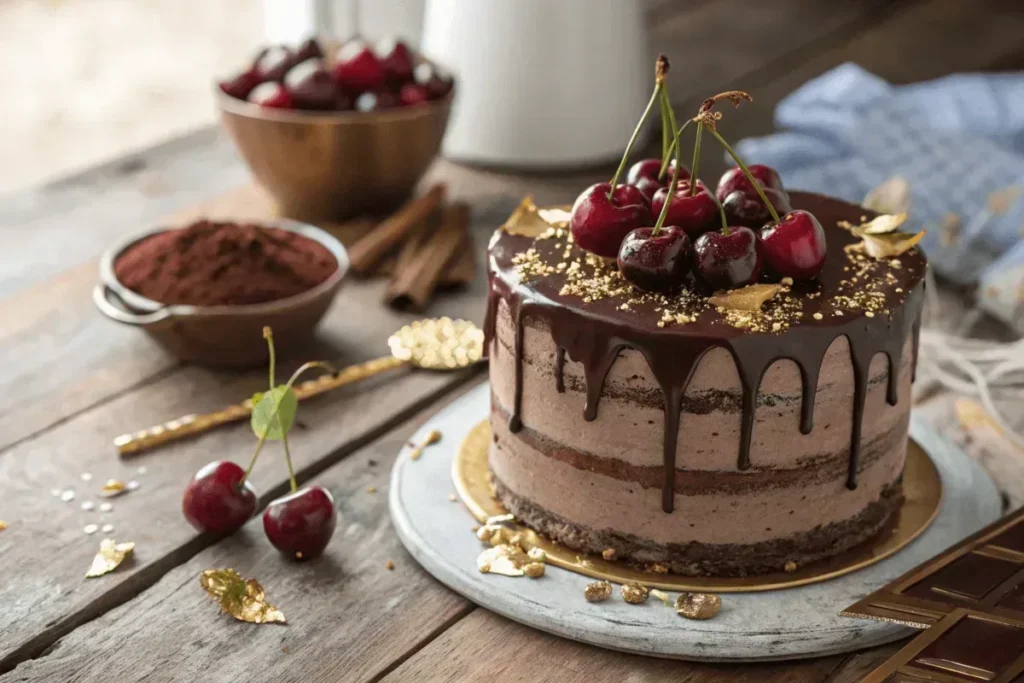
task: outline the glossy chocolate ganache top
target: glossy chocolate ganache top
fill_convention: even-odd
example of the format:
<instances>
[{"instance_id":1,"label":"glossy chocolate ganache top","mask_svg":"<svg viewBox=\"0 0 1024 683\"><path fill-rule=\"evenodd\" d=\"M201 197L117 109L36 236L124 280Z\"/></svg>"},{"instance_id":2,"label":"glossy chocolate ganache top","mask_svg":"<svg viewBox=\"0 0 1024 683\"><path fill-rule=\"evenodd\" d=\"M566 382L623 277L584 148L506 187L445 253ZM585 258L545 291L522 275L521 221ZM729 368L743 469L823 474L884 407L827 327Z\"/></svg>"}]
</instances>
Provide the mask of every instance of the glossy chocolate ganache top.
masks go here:
<instances>
[{"instance_id":1,"label":"glossy chocolate ganache top","mask_svg":"<svg viewBox=\"0 0 1024 683\"><path fill-rule=\"evenodd\" d=\"M643 294L619 275L615 267L571 244L568 230L550 230L536 238L497 231L489 246L490 291L485 329L488 349L497 354L497 344L492 347L499 301L505 300L515 325L515 392L509 427L512 432L521 430L520 407L522 397L524 320L532 318L544 320L557 349L555 382L558 392L564 392L562 372L566 356L582 365L586 386L585 420L595 420L605 377L621 350L631 347L643 355L663 393L665 406L663 510L672 512L676 446L682 400L691 377L703 354L714 347L725 347L734 358L742 386L742 424L737 466L741 471L750 468L749 452L758 388L763 374L778 359L796 361L802 377L801 432L811 433L819 370L826 352L836 337L847 336L854 376L853 426L847 486L856 489L862 419L871 359L882 352L889 361L887 401L895 406L902 350L908 335L913 335L913 352L916 359L926 260L916 247L894 258L873 259L860 248L860 239L838 224L845 221L855 226L878 215L856 205L819 195L793 191L792 207L813 212L825 229L828 247L824 269L815 281L788 283L756 312L716 306L692 283L677 295Z\"/></svg>"}]
</instances>

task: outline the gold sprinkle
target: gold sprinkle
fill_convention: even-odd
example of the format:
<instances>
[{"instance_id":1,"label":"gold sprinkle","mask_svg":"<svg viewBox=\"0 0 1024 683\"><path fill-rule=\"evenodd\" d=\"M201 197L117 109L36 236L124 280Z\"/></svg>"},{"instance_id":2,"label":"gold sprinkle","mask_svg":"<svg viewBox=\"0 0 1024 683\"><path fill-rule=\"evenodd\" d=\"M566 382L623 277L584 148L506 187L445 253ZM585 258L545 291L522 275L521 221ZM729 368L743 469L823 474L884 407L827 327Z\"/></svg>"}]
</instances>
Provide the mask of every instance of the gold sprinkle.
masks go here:
<instances>
[{"instance_id":1,"label":"gold sprinkle","mask_svg":"<svg viewBox=\"0 0 1024 683\"><path fill-rule=\"evenodd\" d=\"M86 574L86 578L93 578L101 576L114 570L131 554L135 546L134 542L117 543L114 539L108 538L101 541L99 550Z\"/></svg>"},{"instance_id":2,"label":"gold sprinkle","mask_svg":"<svg viewBox=\"0 0 1024 683\"><path fill-rule=\"evenodd\" d=\"M448 497L449 501L453 502L457 502L458 498L455 493L450 493Z\"/></svg>"},{"instance_id":3,"label":"gold sprinkle","mask_svg":"<svg viewBox=\"0 0 1024 683\"><path fill-rule=\"evenodd\" d=\"M7 526L7 525L6 521L2 520L0 520L0 531L6 530Z\"/></svg>"},{"instance_id":4,"label":"gold sprinkle","mask_svg":"<svg viewBox=\"0 0 1024 683\"><path fill-rule=\"evenodd\" d=\"M598 581L590 583L585 587L584 594L586 600L590 602L599 602L607 600L611 596L613 588L611 584L607 581Z\"/></svg>"},{"instance_id":5,"label":"gold sprinkle","mask_svg":"<svg viewBox=\"0 0 1024 683\"><path fill-rule=\"evenodd\" d=\"M790 560L785 563L784 567L784 571L788 573L795 572L798 568L797 562Z\"/></svg>"},{"instance_id":6,"label":"gold sprinkle","mask_svg":"<svg viewBox=\"0 0 1024 683\"><path fill-rule=\"evenodd\" d=\"M542 577L545 573L545 564L541 562L528 562L523 568L525 575L530 578L537 578Z\"/></svg>"},{"instance_id":7,"label":"gold sprinkle","mask_svg":"<svg viewBox=\"0 0 1024 683\"><path fill-rule=\"evenodd\" d=\"M442 437L441 433L437 430L431 430L425 437L422 443L414 446L410 454L410 459L414 461L419 459L426 447L438 443Z\"/></svg>"},{"instance_id":8,"label":"gold sprinkle","mask_svg":"<svg viewBox=\"0 0 1024 683\"><path fill-rule=\"evenodd\" d=\"M206 569L200 576L200 585L220 603L222 610L238 620L253 623L286 623L285 615L266 600L264 589L256 579L244 579L234 569Z\"/></svg>"},{"instance_id":9,"label":"gold sprinkle","mask_svg":"<svg viewBox=\"0 0 1024 683\"><path fill-rule=\"evenodd\" d=\"M616 550L610 547L603 550L601 554L603 559L610 561L615 559L616 555Z\"/></svg>"},{"instance_id":10,"label":"gold sprinkle","mask_svg":"<svg viewBox=\"0 0 1024 683\"><path fill-rule=\"evenodd\" d=\"M864 312L864 315L869 318L873 318L875 314L872 311L868 310Z\"/></svg>"},{"instance_id":11,"label":"gold sprinkle","mask_svg":"<svg viewBox=\"0 0 1024 683\"><path fill-rule=\"evenodd\" d=\"M630 604L640 604L645 602L648 598L649 592L646 587L636 582L632 582L621 586L621 595L624 601Z\"/></svg>"},{"instance_id":12,"label":"gold sprinkle","mask_svg":"<svg viewBox=\"0 0 1024 683\"><path fill-rule=\"evenodd\" d=\"M126 491L127 487L125 483L116 479L109 479L103 486L99 495L108 498L120 495Z\"/></svg>"},{"instance_id":13,"label":"gold sprinkle","mask_svg":"<svg viewBox=\"0 0 1024 683\"><path fill-rule=\"evenodd\" d=\"M666 605L671 605L672 603L671 596L663 591L656 589L650 589L649 594L660 600Z\"/></svg>"},{"instance_id":14,"label":"gold sprinkle","mask_svg":"<svg viewBox=\"0 0 1024 683\"><path fill-rule=\"evenodd\" d=\"M677 613L686 618L700 620L710 619L718 614L721 608L722 602L719 596L708 593L683 593L676 599L675 606Z\"/></svg>"},{"instance_id":15,"label":"gold sprinkle","mask_svg":"<svg viewBox=\"0 0 1024 683\"><path fill-rule=\"evenodd\" d=\"M667 565L660 563L654 563L649 566L649 570L659 574L666 574L669 572L669 568Z\"/></svg>"},{"instance_id":16,"label":"gold sprinkle","mask_svg":"<svg viewBox=\"0 0 1024 683\"><path fill-rule=\"evenodd\" d=\"M525 572L517 562L517 560L521 562L520 554L525 557L522 549L508 544L501 544L486 549L478 556L477 561L478 570L482 573L491 573L513 577L523 576Z\"/></svg>"},{"instance_id":17,"label":"gold sprinkle","mask_svg":"<svg viewBox=\"0 0 1024 683\"><path fill-rule=\"evenodd\" d=\"M393 561L389 560L385 562L385 568L390 571L394 570L395 569L395 565Z\"/></svg>"},{"instance_id":18,"label":"gold sprinkle","mask_svg":"<svg viewBox=\"0 0 1024 683\"><path fill-rule=\"evenodd\" d=\"M377 487L373 486L369 486L366 490L368 494L375 494L377 491Z\"/></svg>"},{"instance_id":19,"label":"gold sprinkle","mask_svg":"<svg viewBox=\"0 0 1024 683\"><path fill-rule=\"evenodd\" d=\"M742 288L717 292L708 299L709 303L715 306L727 309L755 312L760 311L763 304L774 297L782 291L782 286L774 284L753 284Z\"/></svg>"},{"instance_id":20,"label":"gold sprinkle","mask_svg":"<svg viewBox=\"0 0 1024 683\"><path fill-rule=\"evenodd\" d=\"M538 547L534 547L529 549L527 553L529 559L534 562L539 562L543 563L546 562L546 552L542 549Z\"/></svg>"},{"instance_id":21,"label":"gold sprinkle","mask_svg":"<svg viewBox=\"0 0 1024 683\"><path fill-rule=\"evenodd\" d=\"M816 320L822 320L823 318L823 314L819 312L815 312L812 317Z\"/></svg>"}]
</instances>

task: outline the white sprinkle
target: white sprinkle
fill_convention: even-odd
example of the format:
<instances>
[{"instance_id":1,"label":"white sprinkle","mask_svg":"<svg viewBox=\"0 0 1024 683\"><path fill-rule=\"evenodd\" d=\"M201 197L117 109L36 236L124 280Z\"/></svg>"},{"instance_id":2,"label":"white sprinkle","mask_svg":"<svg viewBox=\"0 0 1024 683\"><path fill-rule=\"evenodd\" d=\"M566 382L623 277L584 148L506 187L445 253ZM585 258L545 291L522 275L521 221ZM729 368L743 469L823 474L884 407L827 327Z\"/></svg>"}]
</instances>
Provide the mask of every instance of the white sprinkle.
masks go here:
<instances>
[{"instance_id":1,"label":"white sprinkle","mask_svg":"<svg viewBox=\"0 0 1024 683\"><path fill-rule=\"evenodd\" d=\"M69 502L75 499L75 491L68 489L63 491L60 495L61 500L64 502Z\"/></svg>"},{"instance_id":2,"label":"white sprinkle","mask_svg":"<svg viewBox=\"0 0 1024 683\"><path fill-rule=\"evenodd\" d=\"M103 533L109 533L113 531L114 530L114 526L113 525L108 523L108 524L103 525L101 529Z\"/></svg>"},{"instance_id":3,"label":"white sprinkle","mask_svg":"<svg viewBox=\"0 0 1024 683\"><path fill-rule=\"evenodd\" d=\"M87 524L83 529L84 533L89 534L93 534L99 529L98 525L94 524Z\"/></svg>"},{"instance_id":4,"label":"white sprinkle","mask_svg":"<svg viewBox=\"0 0 1024 683\"><path fill-rule=\"evenodd\" d=\"M871 311L865 311L865 316L871 318L873 318L875 314Z\"/></svg>"},{"instance_id":5,"label":"white sprinkle","mask_svg":"<svg viewBox=\"0 0 1024 683\"><path fill-rule=\"evenodd\" d=\"M125 487L129 491L133 491L139 488L140 485L138 481L134 480L130 480Z\"/></svg>"},{"instance_id":6,"label":"white sprinkle","mask_svg":"<svg viewBox=\"0 0 1024 683\"><path fill-rule=\"evenodd\" d=\"M62 490L54 488L56 489L51 489L51 495L54 497L60 497L61 493L61 491Z\"/></svg>"},{"instance_id":7,"label":"white sprinkle","mask_svg":"<svg viewBox=\"0 0 1024 683\"><path fill-rule=\"evenodd\" d=\"M87 472L83 472L80 476L82 481L87 482L91 481L93 477L91 473Z\"/></svg>"},{"instance_id":8,"label":"white sprinkle","mask_svg":"<svg viewBox=\"0 0 1024 683\"><path fill-rule=\"evenodd\" d=\"M813 318L816 320L823 320L823 315L819 312L817 312L813 314Z\"/></svg>"},{"instance_id":9,"label":"white sprinkle","mask_svg":"<svg viewBox=\"0 0 1024 683\"><path fill-rule=\"evenodd\" d=\"M112 504L108 502L100 503L99 510L102 512L110 512L113 508Z\"/></svg>"},{"instance_id":10,"label":"white sprinkle","mask_svg":"<svg viewBox=\"0 0 1024 683\"><path fill-rule=\"evenodd\" d=\"M84 511L91 511L95 508L95 504L91 501L85 501L81 503L81 509Z\"/></svg>"},{"instance_id":11,"label":"white sprinkle","mask_svg":"<svg viewBox=\"0 0 1024 683\"><path fill-rule=\"evenodd\" d=\"M147 472L147 467L143 466L141 466L137 468L137 474L141 475L145 475Z\"/></svg>"}]
</instances>

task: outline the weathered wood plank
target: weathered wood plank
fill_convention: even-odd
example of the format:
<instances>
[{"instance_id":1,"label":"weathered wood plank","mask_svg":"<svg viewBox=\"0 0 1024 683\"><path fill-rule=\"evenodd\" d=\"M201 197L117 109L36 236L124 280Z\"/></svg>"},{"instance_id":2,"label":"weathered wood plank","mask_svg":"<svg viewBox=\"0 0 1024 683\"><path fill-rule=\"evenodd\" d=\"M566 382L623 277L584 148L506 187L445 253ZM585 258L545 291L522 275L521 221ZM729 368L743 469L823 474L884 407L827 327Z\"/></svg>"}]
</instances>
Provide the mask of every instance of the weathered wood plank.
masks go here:
<instances>
[{"instance_id":1,"label":"weathered wood plank","mask_svg":"<svg viewBox=\"0 0 1024 683\"><path fill-rule=\"evenodd\" d=\"M477 609L418 652L383 679L381 683L410 683L424 681L521 681L571 683L669 682L684 683L748 682L767 683L816 683L824 678L840 659L834 657L796 662L758 665L712 665L627 655L585 645L540 632L520 625L482 609ZM680 628L688 628L691 624L680 619Z\"/></svg>"},{"instance_id":2,"label":"weathered wood plank","mask_svg":"<svg viewBox=\"0 0 1024 683\"><path fill-rule=\"evenodd\" d=\"M857 683L903 646L907 641L901 641L896 643L853 654L849 656L833 670L823 683Z\"/></svg>"},{"instance_id":3,"label":"weathered wood plank","mask_svg":"<svg viewBox=\"0 0 1024 683\"><path fill-rule=\"evenodd\" d=\"M283 558L268 544L258 518L233 536L205 550L173 570L143 594L70 633L39 658L21 664L0 681L93 681L116 682L161 680L351 682L376 680L390 665L472 610L472 605L431 578L406 554L390 527L387 506L387 486L391 463L416 426L413 420L317 476L315 482L331 490L341 514L333 540L322 559L300 564ZM287 626L242 624L223 614L197 583L200 572L212 567L231 567L262 582L270 599L288 618ZM145 563L161 549L155 534L136 529L138 562ZM118 581L122 570L94 582ZM309 431L329 432L329 425L321 424ZM78 570L70 583L82 583ZM396 565L392 572L385 568L388 560ZM181 482L167 484L176 492Z\"/></svg>"}]
</instances>

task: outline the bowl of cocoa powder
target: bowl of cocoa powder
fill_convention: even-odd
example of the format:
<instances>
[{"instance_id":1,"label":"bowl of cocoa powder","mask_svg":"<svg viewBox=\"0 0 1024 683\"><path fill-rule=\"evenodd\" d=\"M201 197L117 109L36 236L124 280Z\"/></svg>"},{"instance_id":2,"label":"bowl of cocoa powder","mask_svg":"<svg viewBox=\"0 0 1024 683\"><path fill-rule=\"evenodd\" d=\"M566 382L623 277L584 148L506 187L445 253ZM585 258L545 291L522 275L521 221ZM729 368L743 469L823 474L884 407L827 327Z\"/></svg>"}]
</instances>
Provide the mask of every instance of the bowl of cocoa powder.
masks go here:
<instances>
[{"instance_id":1,"label":"bowl of cocoa powder","mask_svg":"<svg viewBox=\"0 0 1024 683\"><path fill-rule=\"evenodd\" d=\"M116 322L142 328L169 351L183 360L218 366L247 367L265 363L269 354L261 330L270 325L281 348L293 348L309 340L345 277L350 262L344 247L336 238L320 228L284 219L261 224L201 220L180 228L164 228L129 237L107 251L100 261L100 282L94 290L94 301L101 312Z\"/></svg>"}]
</instances>

